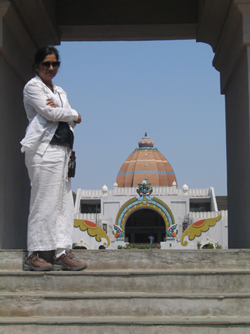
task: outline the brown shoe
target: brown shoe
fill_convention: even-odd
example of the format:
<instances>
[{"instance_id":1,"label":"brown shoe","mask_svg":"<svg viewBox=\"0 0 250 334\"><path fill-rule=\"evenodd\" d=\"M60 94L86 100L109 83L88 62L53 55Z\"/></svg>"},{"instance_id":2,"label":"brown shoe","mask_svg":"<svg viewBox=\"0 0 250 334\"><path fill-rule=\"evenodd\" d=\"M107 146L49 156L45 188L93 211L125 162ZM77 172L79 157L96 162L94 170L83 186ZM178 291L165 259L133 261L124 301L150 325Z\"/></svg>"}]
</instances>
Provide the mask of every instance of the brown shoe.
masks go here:
<instances>
[{"instance_id":1,"label":"brown shoe","mask_svg":"<svg viewBox=\"0 0 250 334\"><path fill-rule=\"evenodd\" d=\"M71 251L70 253L61 255L58 259L54 259L54 269L57 270L65 270L78 271L87 268L87 264L75 258L74 254Z\"/></svg>"},{"instance_id":2,"label":"brown shoe","mask_svg":"<svg viewBox=\"0 0 250 334\"><path fill-rule=\"evenodd\" d=\"M32 254L26 260L24 264L24 270L27 271L48 271L53 269L53 265L47 262L38 255Z\"/></svg>"}]
</instances>

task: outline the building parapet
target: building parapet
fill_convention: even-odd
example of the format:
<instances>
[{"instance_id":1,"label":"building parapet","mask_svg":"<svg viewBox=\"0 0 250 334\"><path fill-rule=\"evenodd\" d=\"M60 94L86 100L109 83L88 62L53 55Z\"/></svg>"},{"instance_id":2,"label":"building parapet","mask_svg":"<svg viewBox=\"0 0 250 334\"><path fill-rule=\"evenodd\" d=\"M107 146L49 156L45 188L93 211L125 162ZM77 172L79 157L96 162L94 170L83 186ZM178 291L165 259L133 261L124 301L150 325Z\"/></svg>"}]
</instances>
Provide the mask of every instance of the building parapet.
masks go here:
<instances>
[{"instance_id":1,"label":"building parapet","mask_svg":"<svg viewBox=\"0 0 250 334\"><path fill-rule=\"evenodd\" d=\"M221 214L222 216L227 218L228 216L228 211L216 211L212 212L189 212L187 215L187 217L190 221L191 219L195 221L196 220L206 219L210 218L214 218Z\"/></svg>"},{"instance_id":2,"label":"building parapet","mask_svg":"<svg viewBox=\"0 0 250 334\"><path fill-rule=\"evenodd\" d=\"M102 190L87 190L81 189L81 192L80 197L96 197L100 198L102 195Z\"/></svg>"},{"instance_id":3,"label":"building parapet","mask_svg":"<svg viewBox=\"0 0 250 334\"><path fill-rule=\"evenodd\" d=\"M198 196L205 197L209 197L209 188L204 188L206 189L189 189L187 194L190 196L194 196L194 197Z\"/></svg>"},{"instance_id":4,"label":"building parapet","mask_svg":"<svg viewBox=\"0 0 250 334\"><path fill-rule=\"evenodd\" d=\"M96 213L91 214L87 214L77 213L79 214L75 214L75 219L77 219L88 220L98 224L98 222L99 222L101 218L101 214L94 214Z\"/></svg>"},{"instance_id":5,"label":"building parapet","mask_svg":"<svg viewBox=\"0 0 250 334\"><path fill-rule=\"evenodd\" d=\"M160 195L170 194L168 195L180 195L178 196L184 195L184 193L182 189L178 189L175 187L154 187L153 185L152 190L153 188L153 193L151 193L155 196ZM129 187L125 188L120 188L116 188L108 191L106 196L110 196L125 195L137 196L137 187L132 187L134 188ZM103 195L102 190L90 190L78 189L77 195L81 198L87 197L90 198L101 198ZM188 189L185 195L192 197L210 197L211 192L210 188L206 188L204 189Z\"/></svg>"}]
</instances>

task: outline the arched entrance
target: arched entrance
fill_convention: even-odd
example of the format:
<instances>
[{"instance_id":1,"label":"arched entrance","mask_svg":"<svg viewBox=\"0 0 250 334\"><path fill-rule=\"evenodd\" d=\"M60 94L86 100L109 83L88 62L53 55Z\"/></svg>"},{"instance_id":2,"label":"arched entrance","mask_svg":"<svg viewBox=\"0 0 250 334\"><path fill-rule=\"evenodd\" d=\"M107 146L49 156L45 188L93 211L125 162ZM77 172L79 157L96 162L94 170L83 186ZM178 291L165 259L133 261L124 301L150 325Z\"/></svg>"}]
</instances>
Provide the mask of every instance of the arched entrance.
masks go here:
<instances>
[{"instance_id":1,"label":"arched entrance","mask_svg":"<svg viewBox=\"0 0 250 334\"><path fill-rule=\"evenodd\" d=\"M133 243L149 243L149 236L151 233L154 237L154 242L159 243L165 239L166 235L166 227L164 221L162 217L159 213L154 210L150 209L139 209L131 214L127 220L125 224L125 238L128 242Z\"/></svg>"},{"instance_id":2,"label":"arched entrance","mask_svg":"<svg viewBox=\"0 0 250 334\"><path fill-rule=\"evenodd\" d=\"M153 190L148 183L144 180L142 184L138 184L138 197L131 198L131 199L124 203L117 213L115 225L114 227L117 232L116 237L117 240L124 240L125 236L126 241L134 243L134 242L139 243L137 242L145 243L149 241L148 238L151 231L154 235L156 243L162 241L166 238L173 238L169 230L170 229L175 229L176 227L173 214L168 205L158 198L150 196Z\"/></svg>"}]
</instances>

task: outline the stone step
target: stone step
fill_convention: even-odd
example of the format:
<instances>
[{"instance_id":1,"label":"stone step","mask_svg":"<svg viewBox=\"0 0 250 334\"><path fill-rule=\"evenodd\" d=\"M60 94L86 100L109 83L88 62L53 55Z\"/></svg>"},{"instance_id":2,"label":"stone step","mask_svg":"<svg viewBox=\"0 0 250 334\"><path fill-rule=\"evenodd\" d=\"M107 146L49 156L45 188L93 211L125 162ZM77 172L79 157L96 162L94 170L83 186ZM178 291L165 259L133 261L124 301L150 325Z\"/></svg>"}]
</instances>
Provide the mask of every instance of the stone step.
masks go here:
<instances>
[{"instance_id":1,"label":"stone step","mask_svg":"<svg viewBox=\"0 0 250 334\"><path fill-rule=\"evenodd\" d=\"M134 333L139 334L198 334L249 334L250 330L250 321L249 317L224 317L220 318L214 317L199 317L195 318L181 317L176 318L172 317L123 317L121 312L121 316L115 317L94 317L90 318L86 317L45 317L34 317L32 318L20 317L0 318L0 330L1 334L15 334L19 333L46 334L50 333L57 334L67 333L68 334L81 334L85 333L104 334L130 334Z\"/></svg>"},{"instance_id":2,"label":"stone step","mask_svg":"<svg viewBox=\"0 0 250 334\"><path fill-rule=\"evenodd\" d=\"M62 293L36 294L12 293L1 294L0 313L1 317L34 317L38 315L42 317L94 317L98 314L99 317L117 317L121 316L132 317L162 317L166 316L171 317L205 317L249 317L250 313L250 293L246 294L177 294L155 293L138 293L100 293L92 294L88 293L84 294L80 293Z\"/></svg>"},{"instance_id":3,"label":"stone step","mask_svg":"<svg viewBox=\"0 0 250 334\"><path fill-rule=\"evenodd\" d=\"M15 271L0 271L0 292L37 292L42 291L58 293L64 292L73 293L85 293L94 292L98 293L105 292L130 292L173 293L202 293L206 294L211 293L216 293L220 294L227 293L246 293L250 292L250 270L243 269L223 270L208 269L204 270L105 270L87 270L78 272L56 271L43 272Z\"/></svg>"},{"instance_id":4,"label":"stone step","mask_svg":"<svg viewBox=\"0 0 250 334\"><path fill-rule=\"evenodd\" d=\"M89 270L116 269L130 269L128 270L139 269L195 269L199 270L216 268L219 269L250 269L250 250L246 249L242 250L225 250L221 249L215 250L171 250L151 249L147 250L133 249L125 249L121 250L78 250L74 251L77 257L87 262ZM22 270L26 252L22 250L0 250L0 270Z\"/></svg>"},{"instance_id":5,"label":"stone step","mask_svg":"<svg viewBox=\"0 0 250 334\"><path fill-rule=\"evenodd\" d=\"M0 251L0 333L24 333L28 334L59 333L79 334L90 332L96 334L150 334L179 334L210 334L214 333L221 334L250 333L250 250L212 250L180 251L152 249L148 250L119 250L75 251L77 257L86 260L89 266L86 270L78 272L57 271L43 272L22 271L26 252L20 250L8 251Z\"/></svg>"}]
</instances>

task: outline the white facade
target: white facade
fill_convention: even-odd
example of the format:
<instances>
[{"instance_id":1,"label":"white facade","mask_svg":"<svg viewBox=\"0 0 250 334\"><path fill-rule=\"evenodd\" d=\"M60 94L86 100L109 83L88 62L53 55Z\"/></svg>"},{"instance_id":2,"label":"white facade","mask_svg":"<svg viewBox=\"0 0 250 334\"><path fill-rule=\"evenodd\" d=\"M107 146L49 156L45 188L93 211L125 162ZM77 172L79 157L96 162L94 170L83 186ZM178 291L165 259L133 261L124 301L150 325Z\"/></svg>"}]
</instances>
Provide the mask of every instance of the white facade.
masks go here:
<instances>
[{"instance_id":1,"label":"white facade","mask_svg":"<svg viewBox=\"0 0 250 334\"><path fill-rule=\"evenodd\" d=\"M150 198L160 200L164 211L164 207L169 211L172 221L166 224L166 229L170 226L174 226L174 236L167 236L159 242L162 249L172 248L177 249L197 249L198 242L203 246L208 243L217 244L224 249L228 249L228 240L227 211L218 211L214 190L213 188L205 189L189 189L185 184L180 190L175 187L151 187L152 193ZM140 210L139 206L129 208L130 203L133 199L138 198L137 188L117 188L115 184L114 190L108 190L105 185L102 190L86 190L78 189L76 198L75 209L75 219L80 220L86 220L94 223L106 231L110 240L109 249L117 249L118 245L123 245L130 240L126 237L126 224L129 218L133 213ZM103 239L99 242L94 242L87 230L83 231L78 227L74 227L74 243L86 243L91 249L98 248L103 243ZM81 203L96 205L100 205L100 209L91 214L81 213ZM116 232L114 226L118 224L119 213L122 217L122 209L124 213L122 229L124 233L123 237L115 238ZM201 205L207 202L211 210L208 212L194 212L194 207L190 213L190 203ZM184 231L188 228L192 231L190 226L195 223L195 236L192 240L191 232L182 239ZM215 223L213 218L218 217L221 213L221 218ZM149 208L156 211L156 207L152 206ZM205 220L203 224L197 222L201 220ZM128 205L127 213L125 214L127 203ZM187 242L185 246L183 244L185 240ZM203 226L201 229L198 225Z\"/></svg>"}]
</instances>

